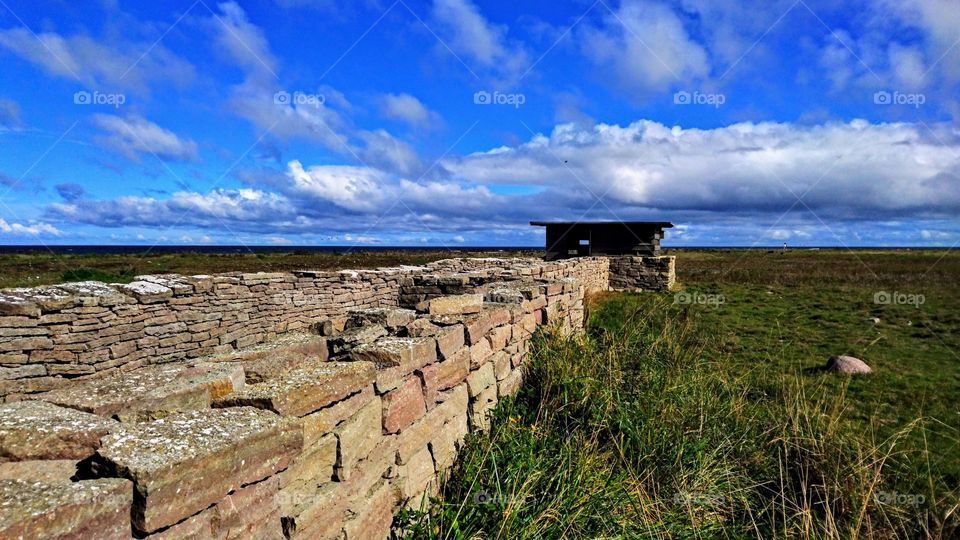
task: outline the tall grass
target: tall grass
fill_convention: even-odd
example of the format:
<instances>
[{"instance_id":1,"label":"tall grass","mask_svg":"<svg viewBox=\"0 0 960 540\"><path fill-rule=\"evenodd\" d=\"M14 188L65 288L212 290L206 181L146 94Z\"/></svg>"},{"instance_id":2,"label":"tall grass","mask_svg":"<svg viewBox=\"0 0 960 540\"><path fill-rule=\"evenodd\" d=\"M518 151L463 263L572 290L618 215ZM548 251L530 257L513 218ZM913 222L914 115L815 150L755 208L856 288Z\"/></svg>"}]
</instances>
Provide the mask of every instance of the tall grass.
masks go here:
<instances>
[{"instance_id":1,"label":"tall grass","mask_svg":"<svg viewBox=\"0 0 960 540\"><path fill-rule=\"evenodd\" d=\"M395 522L400 535L422 538L870 538L949 536L953 530L935 522L921 505L881 505L876 500L885 483L886 465L897 449L897 440L866 441L844 428L844 392L819 392L790 374L757 386L723 368L725 357L710 357L710 335L693 312L658 300L653 307L624 311L610 303L600 305L586 334L575 336L546 332L536 336L524 386L517 398L500 401L490 433L470 436L457 465L429 510L403 512Z\"/></svg>"}]
</instances>

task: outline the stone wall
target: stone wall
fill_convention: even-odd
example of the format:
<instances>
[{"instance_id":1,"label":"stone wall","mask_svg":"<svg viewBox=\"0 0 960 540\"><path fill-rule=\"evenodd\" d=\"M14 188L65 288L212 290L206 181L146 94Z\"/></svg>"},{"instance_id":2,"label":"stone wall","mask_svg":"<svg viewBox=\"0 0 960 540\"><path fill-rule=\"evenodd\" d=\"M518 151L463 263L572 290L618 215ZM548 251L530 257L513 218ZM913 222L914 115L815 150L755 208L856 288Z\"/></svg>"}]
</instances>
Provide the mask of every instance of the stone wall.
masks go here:
<instances>
[{"instance_id":1,"label":"stone wall","mask_svg":"<svg viewBox=\"0 0 960 540\"><path fill-rule=\"evenodd\" d=\"M6 396L27 399L0 404L0 537L77 538L385 538L394 514L402 505L419 506L436 491L468 432L488 429L488 413L501 397L514 394L522 383L529 339L538 326L551 325L561 332L582 328L584 292L606 285L606 260L583 259L531 266L448 261L421 269L402 269L370 274L339 274L331 286L352 306L376 304L380 307L320 306L311 304L305 285L330 276L295 274L192 278L168 277L145 280L134 288L97 286L103 293L46 305L24 290L5 297L19 312L6 314L8 328L48 329L52 326L94 326L98 329L71 332L86 338L58 343L56 331L4 335L9 351L30 358L35 350L58 351L58 347L23 346L23 336L40 336L55 345L89 343L118 325L159 326L126 318L161 305L160 313L177 314L173 336L190 335L194 319L181 320L180 315L193 312L247 314L254 332L267 328L271 335L244 342L247 331L209 345L210 354L186 359L197 352L132 369L114 370L99 377L65 381L49 392ZM399 303L400 291L433 286L430 276L468 271L478 280L455 296L425 292L414 310L382 306ZM278 293L298 297L301 305L284 310L267 300L261 317L258 302ZM343 284L376 276L395 297ZM232 299L249 305L237 311L222 307ZM196 280L212 285L199 292Z\"/></svg>"},{"instance_id":2,"label":"stone wall","mask_svg":"<svg viewBox=\"0 0 960 540\"><path fill-rule=\"evenodd\" d=\"M235 350L271 340L282 333L303 330L320 318L341 315L352 309L406 305L412 307L422 300L441 294L472 291L502 280L572 278L580 279L588 289L607 289L607 259L587 258L548 263L535 259L451 259L420 267L404 267L362 271L271 273L234 273L209 276L143 275L128 285L86 282L28 289L0 290L0 398L11 399L68 385L72 379L105 376L153 364L193 358Z\"/></svg>"},{"instance_id":3,"label":"stone wall","mask_svg":"<svg viewBox=\"0 0 960 540\"><path fill-rule=\"evenodd\" d=\"M614 290L637 291L663 291L668 290L675 284L675 256L644 257L632 256L609 257L609 287Z\"/></svg>"}]
</instances>

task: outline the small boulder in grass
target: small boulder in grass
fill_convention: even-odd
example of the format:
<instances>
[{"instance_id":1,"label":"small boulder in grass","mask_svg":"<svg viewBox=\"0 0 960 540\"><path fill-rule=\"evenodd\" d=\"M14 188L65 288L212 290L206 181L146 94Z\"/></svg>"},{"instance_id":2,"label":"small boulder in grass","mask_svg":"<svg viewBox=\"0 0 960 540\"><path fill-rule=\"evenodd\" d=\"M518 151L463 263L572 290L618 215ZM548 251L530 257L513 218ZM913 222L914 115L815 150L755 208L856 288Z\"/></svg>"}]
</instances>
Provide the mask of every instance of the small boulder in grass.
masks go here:
<instances>
[{"instance_id":1,"label":"small boulder in grass","mask_svg":"<svg viewBox=\"0 0 960 540\"><path fill-rule=\"evenodd\" d=\"M825 369L827 372L845 374L867 374L872 372L871 367L861 360L851 356L841 355L839 356L831 356L827 362Z\"/></svg>"}]
</instances>

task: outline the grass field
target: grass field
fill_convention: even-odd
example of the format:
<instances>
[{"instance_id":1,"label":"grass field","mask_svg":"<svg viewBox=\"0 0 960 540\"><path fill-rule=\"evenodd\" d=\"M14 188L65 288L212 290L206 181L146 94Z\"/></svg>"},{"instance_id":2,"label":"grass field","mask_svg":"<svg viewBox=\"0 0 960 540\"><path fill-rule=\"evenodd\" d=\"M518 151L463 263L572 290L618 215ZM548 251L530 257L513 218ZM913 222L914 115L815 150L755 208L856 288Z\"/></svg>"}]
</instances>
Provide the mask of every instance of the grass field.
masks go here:
<instances>
[{"instance_id":1,"label":"grass field","mask_svg":"<svg viewBox=\"0 0 960 540\"><path fill-rule=\"evenodd\" d=\"M958 537L960 486L960 253L943 251L748 250L677 251L678 290L661 294L604 293L591 299L589 331L575 340L547 334L538 337L526 384L516 400L503 400L490 434L472 438L435 505L428 511L404 513L396 522L411 537L555 538L564 537L688 538L743 537L841 538ZM37 254L0 256L0 286L22 286L78 279L129 280L136 274L355 268L421 263L454 256L505 255L445 252L357 252L344 255L294 252L236 255L183 254L59 256ZM850 354L863 359L876 370L871 375L852 378L826 374L817 369L833 354Z\"/></svg>"},{"instance_id":2,"label":"grass field","mask_svg":"<svg viewBox=\"0 0 960 540\"><path fill-rule=\"evenodd\" d=\"M37 286L72 281L93 280L121 283L130 282L135 275L172 273L189 274L205 274L236 271L251 272L261 271L322 270L355 269L391 266L401 264L418 265L441 259L456 257L511 256L538 256L543 253L538 251L523 252L511 251L506 254L499 251L414 250L374 251L352 250L341 253L322 253L291 249L283 251L214 254L201 252L165 253L146 251L142 254L63 254L40 251L0 254L0 288Z\"/></svg>"},{"instance_id":3,"label":"grass field","mask_svg":"<svg viewBox=\"0 0 960 540\"><path fill-rule=\"evenodd\" d=\"M529 379L517 400L502 403L492 434L472 438L440 499L428 513L410 513L400 520L409 536L438 538L677 537L831 538L956 537L960 492L960 254L929 251L791 251L786 253L761 251L678 252L679 291L662 294L603 294L593 300L589 332L581 340L544 336L529 367ZM867 361L876 372L856 379L818 371L831 354L851 354Z\"/></svg>"}]
</instances>

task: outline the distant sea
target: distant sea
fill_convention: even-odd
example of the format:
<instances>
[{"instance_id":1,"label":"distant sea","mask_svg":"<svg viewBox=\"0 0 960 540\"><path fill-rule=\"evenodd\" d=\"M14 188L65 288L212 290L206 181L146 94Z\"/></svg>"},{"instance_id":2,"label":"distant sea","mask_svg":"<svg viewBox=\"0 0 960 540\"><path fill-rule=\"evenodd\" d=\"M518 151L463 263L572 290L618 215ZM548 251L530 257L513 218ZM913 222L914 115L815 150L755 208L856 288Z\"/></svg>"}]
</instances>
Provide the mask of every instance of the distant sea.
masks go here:
<instances>
[{"instance_id":1,"label":"distant sea","mask_svg":"<svg viewBox=\"0 0 960 540\"><path fill-rule=\"evenodd\" d=\"M214 245L71 245L0 245L0 254L40 252L62 254L138 254L146 252L162 254L167 253L205 253L222 254L260 252L296 252L340 253L364 251L445 251L468 252L490 252L543 251L543 246L378 246L363 245L349 246L313 246L279 245L250 246L236 245L232 246ZM878 249L891 250L928 250L949 249L949 246L931 247L885 246L857 246L848 248L840 246L788 246L788 250L796 251L807 250L874 250ZM663 246L663 251L704 250L783 250L781 244L771 246Z\"/></svg>"}]
</instances>

